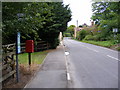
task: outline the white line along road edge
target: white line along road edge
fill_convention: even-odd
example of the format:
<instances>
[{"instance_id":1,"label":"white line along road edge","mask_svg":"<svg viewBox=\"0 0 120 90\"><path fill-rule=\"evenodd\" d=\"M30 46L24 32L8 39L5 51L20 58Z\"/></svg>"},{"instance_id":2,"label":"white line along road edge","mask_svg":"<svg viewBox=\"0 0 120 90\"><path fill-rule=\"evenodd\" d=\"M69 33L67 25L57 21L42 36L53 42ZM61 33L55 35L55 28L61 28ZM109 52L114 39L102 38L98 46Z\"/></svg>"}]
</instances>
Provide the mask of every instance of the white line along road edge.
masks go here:
<instances>
[{"instance_id":1,"label":"white line along road edge","mask_svg":"<svg viewBox=\"0 0 120 90\"><path fill-rule=\"evenodd\" d=\"M120 61L118 58L113 57L109 55L106 55L109 57L114 59L118 61Z\"/></svg>"}]
</instances>

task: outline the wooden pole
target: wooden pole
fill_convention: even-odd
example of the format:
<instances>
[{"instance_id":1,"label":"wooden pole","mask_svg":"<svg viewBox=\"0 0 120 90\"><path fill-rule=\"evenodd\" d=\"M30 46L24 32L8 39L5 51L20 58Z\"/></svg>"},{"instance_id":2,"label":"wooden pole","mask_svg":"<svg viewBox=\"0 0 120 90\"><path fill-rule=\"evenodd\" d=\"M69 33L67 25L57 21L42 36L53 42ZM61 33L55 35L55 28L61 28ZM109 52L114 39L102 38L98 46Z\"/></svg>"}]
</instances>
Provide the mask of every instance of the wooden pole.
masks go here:
<instances>
[{"instance_id":1,"label":"wooden pole","mask_svg":"<svg viewBox=\"0 0 120 90\"><path fill-rule=\"evenodd\" d=\"M28 53L29 65L31 65L31 53Z\"/></svg>"}]
</instances>

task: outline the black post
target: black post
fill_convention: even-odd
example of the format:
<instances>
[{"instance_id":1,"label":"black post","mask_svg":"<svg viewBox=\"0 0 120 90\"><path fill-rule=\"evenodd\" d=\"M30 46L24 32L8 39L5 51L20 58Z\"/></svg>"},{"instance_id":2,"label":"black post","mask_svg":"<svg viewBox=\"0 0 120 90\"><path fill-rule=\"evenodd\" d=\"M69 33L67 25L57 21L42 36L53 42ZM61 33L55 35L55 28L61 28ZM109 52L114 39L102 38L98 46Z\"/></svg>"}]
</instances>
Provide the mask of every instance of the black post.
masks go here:
<instances>
[{"instance_id":1,"label":"black post","mask_svg":"<svg viewBox=\"0 0 120 90\"><path fill-rule=\"evenodd\" d=\"M19 73L18 60L18 39L16 37L16 81L19 82Z\"/></svg>"},{"instance_id":2,"label":"black post","mask_svg":"<svg viewBox=\"0 0 120 90\"><path fill-rule=\"evenodd\" d=\"M29 65L31 65L31 53L28 53Z\"/></svg>"}]
</instances>

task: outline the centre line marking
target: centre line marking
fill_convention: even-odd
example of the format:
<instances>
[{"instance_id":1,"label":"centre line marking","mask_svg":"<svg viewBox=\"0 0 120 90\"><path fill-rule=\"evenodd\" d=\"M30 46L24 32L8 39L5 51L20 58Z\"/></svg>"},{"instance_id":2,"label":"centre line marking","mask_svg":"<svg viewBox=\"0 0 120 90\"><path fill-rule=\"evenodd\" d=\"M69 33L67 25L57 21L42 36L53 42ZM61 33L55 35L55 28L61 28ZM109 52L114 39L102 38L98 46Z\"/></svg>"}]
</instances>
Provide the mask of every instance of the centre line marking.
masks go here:
<instances>
[{"instance_id":1,"label":"centre line marking","mask_svg":"<svg viewBox=\"0 0 120 90\"><path fill-rule=\"evenodd\" d=\"M65 54L66 56L69 55L69 52L65 51Z\"/></svg>"},{"instance_id":2,"label":"centre line marking","mask_svg":"<svg viewBox=\"0 0 120 90\"><path fill-rule=\"evenodd\" d=\"M107 55L107 56L116 60L119 61L119 59L111 56L109 55Z\"/></svg>"},{"instance_id":3,"label":"centre line marking","mask_svg":"<svg viewBox=\"0 0 120 90\"><path fill-rule=\"evenodd\" d=\"M68 72L67 74L67 80L72 80L70 78L70 74Z\"/></svg>"},{"instance_id":4,"label":"centre line marking","mask_svg":"<svg viewBox=\"0 0 120 90\"><path fill-rule=\"evenodd\" d=\"M100 52L99 51L92 49L88 47L85 48L89 48L88 49L96 52Z\"/></svg>"},{"instance_id":5,"label":"centre line marking","mask_svg":"<svg viewBox=\"0 0 120 90\"><path fill-rule=\"evenodd\" d=\"M94 50L92 51L98 52L100 51Z\"/></svg>"}]
</instances>

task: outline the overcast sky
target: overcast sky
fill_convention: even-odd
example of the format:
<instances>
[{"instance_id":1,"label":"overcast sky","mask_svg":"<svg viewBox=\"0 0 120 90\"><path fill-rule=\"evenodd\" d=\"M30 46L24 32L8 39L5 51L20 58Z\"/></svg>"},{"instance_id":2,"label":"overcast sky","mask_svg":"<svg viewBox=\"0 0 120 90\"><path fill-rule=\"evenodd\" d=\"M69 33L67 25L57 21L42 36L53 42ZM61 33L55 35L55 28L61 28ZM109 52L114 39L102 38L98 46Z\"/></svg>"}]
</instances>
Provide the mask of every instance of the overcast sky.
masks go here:
<instances>
[{"instance_id":1,"label":"overcast sky","mask_svg":"<svg viewBox=\"0 0 120 90\"><path fill-rule=\"evenodd\" d=\"M63 3L66 5L70 4L70 6L69 6L72 12L72 19L68 24L68 26L73 25L77 26L77 19L78 21L78 25L81 25L85 23L88 25L92 24L90 23L90 19L92 15L92 8L91 4L92 4L91 0L63 0Z\"/></svg>"}]
</instances>

